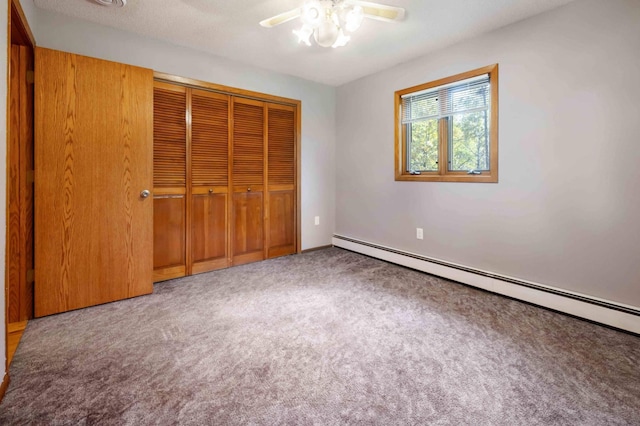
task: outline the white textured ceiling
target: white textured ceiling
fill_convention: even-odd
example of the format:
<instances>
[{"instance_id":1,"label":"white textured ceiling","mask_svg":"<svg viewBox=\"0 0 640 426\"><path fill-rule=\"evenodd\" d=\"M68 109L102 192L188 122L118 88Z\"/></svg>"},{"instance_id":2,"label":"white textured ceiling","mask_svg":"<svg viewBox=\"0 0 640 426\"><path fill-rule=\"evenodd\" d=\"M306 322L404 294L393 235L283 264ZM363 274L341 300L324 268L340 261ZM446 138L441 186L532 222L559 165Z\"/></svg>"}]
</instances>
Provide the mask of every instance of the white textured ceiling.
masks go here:
<instances>
[{"instance_id":1,"label":"white textured ceiling","mask_svg":"<svg viewBox=\"0 0 640 426\"><path fill-rule=\"evenodd\" d=\"M297 20L270 29L259 26L258 22L271 16L300 6L304 0L129 0L125 8L111 8L98 5L91 0L33 0L37 7L200 50L248 64L331 85L337 86L423 55L435 50L563 5L573 0L381 0L380 3L402 7L408 11L404 21L397 23L387 23L366 19L359 31L354 34L348 46L337 49L298 45L291 31L301 26Z\"/></svg>"}]
</instances>

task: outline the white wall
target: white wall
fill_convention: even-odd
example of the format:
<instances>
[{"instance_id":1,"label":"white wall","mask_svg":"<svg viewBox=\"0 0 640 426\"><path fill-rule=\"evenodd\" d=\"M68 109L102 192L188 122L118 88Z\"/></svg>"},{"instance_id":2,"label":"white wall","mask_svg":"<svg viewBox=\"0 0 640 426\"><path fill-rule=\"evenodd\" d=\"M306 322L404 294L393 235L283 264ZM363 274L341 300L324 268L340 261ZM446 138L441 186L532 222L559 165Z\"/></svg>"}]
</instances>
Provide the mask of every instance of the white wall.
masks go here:
<instances>
[{"instance_id":1,"label":"white wall","mask_svg":"<svg viewBox=\"0 0 640 426\"><path fill-rule=\"evenodd\" d=\"M636 0L582 0L340 87L337 94L337 149L336 234L347 236L468 266L640 307L640 103L640 85L636 84L640 69L640 3ZM394 91L499 62L499 184L394 182ZM424 227L425 239L420 241L415 238L415 227Z\"/></svg>"},{"instance_id":2,"label":"white wall","mask_svg":"<svg viewBox=\"0 0 640 426\"><path fill-rule=\"evenodd\" d=\"M335 222L335 88L317 83L241 64L205 53L83 21L36 8L30 0L23 0L26 15L39 46L150 68L156 71L269 94L302 100L302 165L301 187L302 195L302 250L330 244ZM314 216L321 216L320 226L314 226Z\"/></svg>"},{"instance_id":3,"label":"white wall","mask_svg":"<svg viewBox=\"0 0 640 426\"><path fill-rule=\"evenodd\" d=\"M2 193L0 197L0 223L6 224L6 158L7 146L6 131L7 95L7 87L5 83L0 83L0 186ZM0 36L0 82L7 82L8 62L7 54L8 44L8 35L7 31L2 31L2 36ZM4 338L0 338L0 382L4 379L6 372L6 342ZM6 243L6 226L0 226L0 259L5 259ZM3 28L7 28L8 22L8 9L6 3L4 7L0 7L0 24ZM3 265L2 272L0 276L1 288L5 290L5 274L6 264L3 260ZM0 336L6 336L6 315L3 315L5 320L0 322ZM0 306L5 307L5 291L0 291Z\"/></svg>"}]
</instances>

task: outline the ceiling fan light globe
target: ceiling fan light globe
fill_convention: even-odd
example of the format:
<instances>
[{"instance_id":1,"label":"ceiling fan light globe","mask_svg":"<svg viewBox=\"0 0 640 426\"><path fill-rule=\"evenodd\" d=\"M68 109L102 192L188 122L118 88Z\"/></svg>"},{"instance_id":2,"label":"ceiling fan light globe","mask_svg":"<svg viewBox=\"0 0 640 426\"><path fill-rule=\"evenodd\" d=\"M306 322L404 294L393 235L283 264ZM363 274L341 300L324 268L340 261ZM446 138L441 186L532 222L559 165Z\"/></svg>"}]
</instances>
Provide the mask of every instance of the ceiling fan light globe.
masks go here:
<instances>
[{"instance_id":1,"label":"ceiling fan light globe","mask_svg":"<svg viewBox=\"0 0 640 426\"><path fill-rule=\"evenodd\" d=\"M334 48L343 47L347 45L351 38L351 36L345 35L343 31L341 30L340 29L339 34L337 39L331 47Z\"/></svg>"},{"instance_id":2,"label":"ceiling fan light globe","mask_svg":"<svg viewBox=\"0 0 640 426\"><path fill-rule=\"evenodd\" d=\"M331 47L335 43L339 36L339 29L331 20L326 20L321 23L319 27L315 29L314 34L314 38L317 44L323 47Z\"/></svg>"},{"instance_id":3,"label":"ceiling fan light globe","mask_svg":"<svg viewBox=\"0 0 640 426\"><path fill-rule=\"evenodd\" d=\"M293 30L292 32L296 35L298 39L298 43L303 43L308 46L310 46L311 45L310 38L313 33L313 29L307 25L303 25L303 27L299 30Z\"/></svg>"},{"instance_id":4,"label":"ceiling fan light globe","mask_svg":"<svg viewBox=\"0 0 640 426\"><path fill-rule=\"evenodd\" d=\"M359 29L364 19L364 11L362 7L356 4L346 15L345 20L345 29L349 32L354 32Z\"/></svg>"}]
</instances>

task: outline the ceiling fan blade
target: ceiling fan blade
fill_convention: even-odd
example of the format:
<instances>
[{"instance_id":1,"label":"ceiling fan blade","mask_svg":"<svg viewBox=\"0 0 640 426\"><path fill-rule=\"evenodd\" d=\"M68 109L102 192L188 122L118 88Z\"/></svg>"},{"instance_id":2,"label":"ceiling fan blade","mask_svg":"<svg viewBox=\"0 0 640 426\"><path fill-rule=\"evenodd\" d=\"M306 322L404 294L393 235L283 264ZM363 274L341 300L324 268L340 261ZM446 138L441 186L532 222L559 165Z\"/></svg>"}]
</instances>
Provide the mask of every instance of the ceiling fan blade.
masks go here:
<instances>
[{"instance_id":1,"label":"ceiling fan blade","mask_svg":"<svg viewBox=\"0 0 640 426\"><path fill-rule=\"evenodd\" d=\"M299 17L300 15L300 7L292 10L276 15L270 18L264 20L260 22L260 25L267 28L270 28L284 23Z\"/></svg>"},{"instance_id":2,"label":"ceiling fan blade","mask_svg":"<svg viewBox=\"0 0 640 426\"><path fill-rule=\"evenodd\" d=\"M367 18L388 22L401 21L404 17L405 13L405 9L403 8L391 6L370 2L357 0L352 3L359 5L363 8L364 14Z\"/></svg>"}]
</instances>

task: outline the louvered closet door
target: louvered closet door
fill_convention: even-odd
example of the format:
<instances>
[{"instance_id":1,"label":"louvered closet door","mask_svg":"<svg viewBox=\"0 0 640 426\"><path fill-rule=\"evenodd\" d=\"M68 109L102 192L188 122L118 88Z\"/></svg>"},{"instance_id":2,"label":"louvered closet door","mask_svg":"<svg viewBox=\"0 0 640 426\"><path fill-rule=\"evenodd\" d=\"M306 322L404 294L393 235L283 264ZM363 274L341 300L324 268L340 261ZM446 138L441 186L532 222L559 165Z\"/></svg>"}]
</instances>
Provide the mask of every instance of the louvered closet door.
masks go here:
<instances>
[{"instance_id":1,"label":"louvered closet door","mask_svg":"<svg viewBox=\"0 0 640 426\"><path fill-rule=\"evenodd\" d=\"M154 87L154 187L153 191L154 209L154 281L160 281L186 275L186 252L187 206L186 202L187 160L187 124L186 120L187 104L186 90L184 87L155 82Z\"/></svg>"},{"instance_id":2,"label":"louvered closet door","mask_svg":"<svg viewBox=\"0 0 640 426\"><path fill-rule=\"evenodd\" d=\"M228 254L227 221L229 186L229 101L230 96L198 90L192 90L191 99L192 134L191 141L191 178L192 182L191 231L191 246L192 274L228 267Z\"/></svg>"},{"instance_id":3,"label":"louvered closet door","mask_svg":"<svg viewBox=\"0 0 640 426\"><path fill-rule=\"evenodd\" d=\"M296 119L294 107L274 104L269 104L267 111L268 135L268 163L267 180L268 184L267 199L268 212L267 227L267 257L269 258L296 253L296 190L295 186L296 178Z\"/></svg>"},{"instance_id":4,"label":"louvered closet door","mask_svg":"<svg viewBox=\"0 0 640 426\"><path fill-rule=\"evenodd\" d=\"M263 102L238 98L234 98L233 107L233 161L232 172L233 180L232 215L231 219L233 264L236 265L264 259L264 231L263 196L265 173L265 154L264 150L265 122L265 110Z\"/></svg>"}]
</instances>

